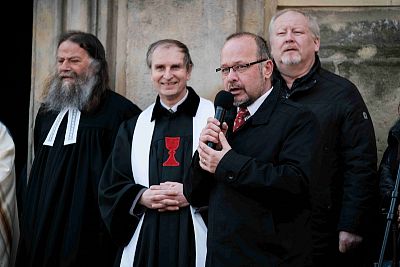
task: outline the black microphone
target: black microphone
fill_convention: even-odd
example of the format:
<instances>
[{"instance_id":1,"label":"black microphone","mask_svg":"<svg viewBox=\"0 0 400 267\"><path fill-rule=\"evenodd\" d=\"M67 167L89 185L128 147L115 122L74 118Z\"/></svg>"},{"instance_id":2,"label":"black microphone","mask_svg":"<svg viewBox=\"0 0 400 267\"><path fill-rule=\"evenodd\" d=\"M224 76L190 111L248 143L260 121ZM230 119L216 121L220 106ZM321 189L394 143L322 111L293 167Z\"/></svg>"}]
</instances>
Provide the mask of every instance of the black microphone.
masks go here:
<instances>
[{"instance_id":1,"label":"black microphone","mask_svg":"<svg viewBox=\"0 0 400 267\"><path fill-rule=\"evenodd\" d=\"M217 93L214 103L215 109L215 114L214 118L216 118L221 124L222 125L227 110L229 110L233 105L234 97L232 93L222 90ZM206 144L211 148L215 149L216 144L210 141Z\"/></svg>"}]
</instances>

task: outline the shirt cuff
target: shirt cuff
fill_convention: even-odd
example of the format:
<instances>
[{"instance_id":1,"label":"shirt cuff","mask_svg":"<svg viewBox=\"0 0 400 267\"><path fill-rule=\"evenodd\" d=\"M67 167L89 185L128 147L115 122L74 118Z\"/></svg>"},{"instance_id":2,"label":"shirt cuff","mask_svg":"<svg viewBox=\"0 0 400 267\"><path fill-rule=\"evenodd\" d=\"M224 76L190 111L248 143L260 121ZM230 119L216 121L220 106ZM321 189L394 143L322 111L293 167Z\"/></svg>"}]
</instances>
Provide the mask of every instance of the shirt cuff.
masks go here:
<instances>
[{"instance_id":1,"label":"shirt cuff","mask_svg":"<svg viewBox=\"0 0 400 267\"><path fill-rule=\"evenodd\" d=\"M138 216L138 217L144 213L145 209L145 207L137 204L140 198L144 192L148 188L144 188L140 190L136 196L129 211L129 214L134 216Z\"/></svg>"}]
</instances>

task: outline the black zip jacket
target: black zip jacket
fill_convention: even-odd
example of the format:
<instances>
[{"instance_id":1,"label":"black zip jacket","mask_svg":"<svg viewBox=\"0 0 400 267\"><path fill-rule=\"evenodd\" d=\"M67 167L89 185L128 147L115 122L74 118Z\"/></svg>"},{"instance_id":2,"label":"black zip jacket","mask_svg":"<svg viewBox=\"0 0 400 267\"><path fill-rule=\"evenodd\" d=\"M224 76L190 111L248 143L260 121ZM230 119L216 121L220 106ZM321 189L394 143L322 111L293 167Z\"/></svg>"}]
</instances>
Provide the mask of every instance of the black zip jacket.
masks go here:
<instances>
[{"instance_id":1,"label":"black zip jacket","mask_svg":"<svg viewBox=\"0 0 400 267\"><path fill-rule=\"evenodd\" d=\"M274 71L274 84L282 88L282 96L304 105L314 112L320 124L322 135L321 155L318 162L320 171L318 178L311 181L311 190L313 207L312 214L312 228L314 239L314 247L323 246L327 238L338 238L338 231L345 231L363 236L368 229L373 210L377 210L378 183L377 174L377 153L375 135L371 118L361 95L355 85L348 80L322 68L317 54L314 65L308 74L294 81L292 88L288 89L285 82L278 71Z\"/></svg>"},{"instance_id":2,"label":"black zip jacket","mask_svg":"<svg viewBox=\"0 0 400 267\"><path fill-rule=\"evenodd\" d=\"M391 197L395 182L397 177L397 173L399 165L400 153L399 145L400 139L400 118L392 127L389 132L387 141L388 145L383 155L379 168L379 185L382 202L381 207L383 212L387 212L391 201Z\"/></svg>"}]
</instances>

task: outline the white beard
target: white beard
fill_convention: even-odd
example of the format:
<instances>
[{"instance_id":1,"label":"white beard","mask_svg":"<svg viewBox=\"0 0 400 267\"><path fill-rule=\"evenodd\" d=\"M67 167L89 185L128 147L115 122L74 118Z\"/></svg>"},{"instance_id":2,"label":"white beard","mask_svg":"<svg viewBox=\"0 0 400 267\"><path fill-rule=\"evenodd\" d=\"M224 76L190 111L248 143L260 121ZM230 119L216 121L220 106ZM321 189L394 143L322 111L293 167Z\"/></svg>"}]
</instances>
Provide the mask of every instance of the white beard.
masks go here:
<instances>
[{"instance_id":1,"label":"white beard","mask_svg":"<svg viewBox=\"0 0 400 267\"><path fill-rule=\"evenodd\" d=\"M281 59L281 62L286 65L295 65L300 63L302 59L300 55L298 54L294 55L283 55Z\"/></svg>"},{"instance_id":2,"label":"white beard","mask_svg":"<svg viewBox=\"0 0 400 267\"><path fill-rule=\"evenodd\" d=\"M52 79L49 85L49 91L47 95L44 100L44 104L48 110L60 111L65 108L74 107L82 110L90 100L91 95L95 85L98 79L96 75L92 75L84 78L78 77L75 78L75 82L63 82L63 80L59 78L59 75L55 75Z\"/></svg>"}]
</instances>

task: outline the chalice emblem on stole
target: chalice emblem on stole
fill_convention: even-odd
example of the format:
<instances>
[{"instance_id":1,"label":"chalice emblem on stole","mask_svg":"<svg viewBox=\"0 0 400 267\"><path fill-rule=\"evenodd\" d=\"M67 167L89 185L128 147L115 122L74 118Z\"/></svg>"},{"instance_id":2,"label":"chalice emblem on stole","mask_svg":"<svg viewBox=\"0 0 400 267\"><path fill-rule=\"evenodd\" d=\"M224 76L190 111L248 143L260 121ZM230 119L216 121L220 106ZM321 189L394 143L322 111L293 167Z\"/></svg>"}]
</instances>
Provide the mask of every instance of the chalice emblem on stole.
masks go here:
<instances>
[{"instance_id":1,"label":"chalice emblem on stole","mask_svg":"<svg viewBox=\"0 0 400 267\"><path fill-rule=\"evenodd\" d=\"M163 166L178 166L181 164L176 160L175 156L177 148L178 149L180 142L180 137L165 137L165 145L168 150L169 157L168 158L163 164Z\"/></svg>"}]
</instances>

